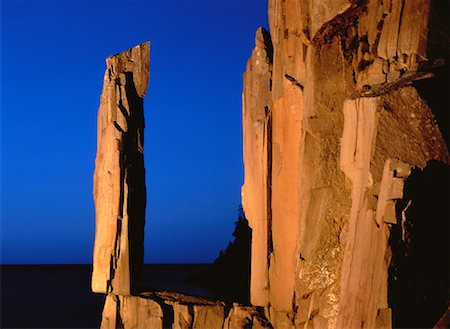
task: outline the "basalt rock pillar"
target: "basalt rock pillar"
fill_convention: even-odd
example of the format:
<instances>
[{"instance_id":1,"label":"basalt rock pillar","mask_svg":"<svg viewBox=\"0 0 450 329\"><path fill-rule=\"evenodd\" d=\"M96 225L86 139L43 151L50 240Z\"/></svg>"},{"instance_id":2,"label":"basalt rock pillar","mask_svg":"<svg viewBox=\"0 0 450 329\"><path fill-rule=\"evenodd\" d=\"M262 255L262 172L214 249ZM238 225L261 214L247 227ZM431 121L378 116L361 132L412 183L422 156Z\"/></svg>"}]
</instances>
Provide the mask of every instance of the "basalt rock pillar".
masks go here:
<instances>
[{"instance_id":1,"label":"basalt rock pillar","mask_svg":"<svg viewBox=\"0 0 450 329\"><path fill-rule=\"evenodd\" d=\"M271 201L269 192L270 180L271 136L271 120L272 102L270 94L272 63L272 53L270 37L268 32L261 28L256 32L256 46L247 64L247 70L244 74L243 109L244 160L245 164L245 183L242 189L242 200L252 232L251 252L252 256L251 277L251 304L259 306L267 306L269 289L268 284L268 258L271 248L271 236L270 231L271 223L270 205Z\"/></svg>"},{"instance_id":2,"label":"basalt rock pillar","mask_svg":"<svg viewBox=\"0 0 450 329\"><path fill-rule=\"evenodd\" d=\"M94 176L94 195L96 214L96 226L92 282L92 291L100 293L109 293L117 295L129 295L132 291L143 262L143 242L146 199L145 172L143 155L144 127L143 99L146 93L149 77L149 55L150 43L146 42L119 54L109 57L106 61L107 66L98 114L98 129L96 166Z\"/></svg>"}]
</instances>

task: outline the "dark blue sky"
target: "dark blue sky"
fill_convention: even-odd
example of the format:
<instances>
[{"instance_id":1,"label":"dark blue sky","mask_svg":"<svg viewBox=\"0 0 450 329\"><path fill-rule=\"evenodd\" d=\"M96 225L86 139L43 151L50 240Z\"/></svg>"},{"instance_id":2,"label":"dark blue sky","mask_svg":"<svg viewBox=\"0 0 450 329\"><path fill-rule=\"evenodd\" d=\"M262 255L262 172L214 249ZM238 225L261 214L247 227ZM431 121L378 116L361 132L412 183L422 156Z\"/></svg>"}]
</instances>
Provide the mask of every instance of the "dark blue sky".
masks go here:
<instances>
[{"instance_id":1,"label":"dark blue sky","mask_svg":"<svg viewBox=\"0 0 450 329\"><path fill-rule=\"evenodd\" d=\"M145 136L145 155L148 197L145 245L145 259L146 263L211 262L231 239L240 199L240 187L243 181L241 121L242 74L254 44L254 35L258 26L267 26L267 0L92 1L82 0L39 1L1 0L1 263L91 263L94 232L94 207L92 195L92 181L96 148L96 118L105 67L105 58L147 40L151 41L151 78L145 102L146 127Z\"/></svg>"}]
</instances>

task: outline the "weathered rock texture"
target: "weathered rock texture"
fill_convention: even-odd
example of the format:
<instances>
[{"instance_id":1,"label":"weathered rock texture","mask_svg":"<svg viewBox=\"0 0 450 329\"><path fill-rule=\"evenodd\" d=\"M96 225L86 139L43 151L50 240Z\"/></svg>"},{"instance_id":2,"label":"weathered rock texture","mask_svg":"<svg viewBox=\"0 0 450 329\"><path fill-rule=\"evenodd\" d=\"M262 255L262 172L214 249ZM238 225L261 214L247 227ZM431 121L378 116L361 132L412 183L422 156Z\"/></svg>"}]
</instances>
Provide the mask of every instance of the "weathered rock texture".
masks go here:
<instances>
[{"instance_id":1,"label":"weathered rock texture","mask_svg":"<svg viewBox=\"0 0 450 329\"><path fill-rule=\"evenodd\" d=\"M412 182L419 180L448 180L448 150L440 129L446 131L448 106L443 95L432 92L439 85L449 86L446 80L449 38L444 16L449 7L444 1L392 0L347 1L343 0L269 0L270 34L260 28L256 34L256 44L244 74L243 113L245 181L242 191L244 209L252 230L251 303L263 307L274 328L389 328L393 326L423 327L432 326L448 307L448 257L445 234L435 233L435 239L425 240L413 224L424 225L417 207L434 214L431 224L448 233L448 209L445 201L430 203L412 190L424 188L430 194L434 186ZM422 254L425 249L430 256L435 253L441 256L433 272L438 284L425 283L430 278L417 269L421 266L432 267ZM411 301L401 295L408 293L406 287L419 291ZM432 299L432 307L420 304ZM421 320L407 322L413 317Z\"/></svg>"},{"instance_id":2,"label":"weathered rock texture","mask_svg":"<svg viewBox=\"0 0 450 329\"><path fill-rule=\"evenodd\" d=\"M272 329L272 326L268 320L261 311L258 311L255 307L249 306L242 306L238 304L234 304L230 311L228 316L225 320L223 327L223 329L238 329L243 328L264 329L262 328Z\"/></svg>"},{"instance_id":3,"label":"weathered rock texture","mask_svg":"<svg viewBox=\"0 0 450 329\"><path fill-rule=\"evenodd\" d=\"M143 99L146 92L149 76L149 43L147 42L114 56L109 57L106 61L107 67L104 78L104 83L98 115L98 130L96 167L94 177L94 196L96 212L96 227L92 281L92 290L96 292L129 295L132 289L143 262L143 240L146 202L145 173L143 158L144 126Z\"/></svg>"},{"instance_id":4,"label":"weathered rock texture","mask_svg":"<svg viewBox=\"0 0 450 329\"><path fill-rule=\"evenodd\" d=\"M145 200L144 169L142 159L143 125L142 102L148 79L148 43L109 58L99 115L99 141L95 178L97 226L94 260L93 291L108 293L103 314L102 328L304 328L363 328L432 327L448 309L448 181L449 177L448 128L448 63L449 59L448 2L435 0L269 0L270 33L258 28L255 46L244 73L243 112L245 183L242 189L243 205L252 231L251 306L234 305L226 317L223 303L172 293L141 293L132 297L133 282L141 264ZM447 320L445 315L438 326Z\"/></svg>"},{"instance_id":5,"label":"weathered rock texture","mask_svg":"<svg viewBox=\"0 0 450 329\"><path fill-rule=\"evenodd\" d=\"M170 292L147 292L132 296L119 296L111 294L107 296L103 311L101 329L112 329L116 328L131 329L138 328L161 329L165 328L178 329L237 329L252 328L256 329L273 328L262 313L257 311L256 308L234 304L226 318L224 303L207 299Z\"/></svg>"},{"instance_id":6,"label":"weathered rock texture","mask_svg":"<svg viewBox=\"0 0 450 329\"><path fill-rule=\"evenodd\" d=\"M271 218L270 180L271 142L271 119L270 112L273 106L270 95L272 64L272 53L270 37L266 31L259 29L256 35L256 45L252 55L247 65L247 70L244 76L244 84L246 88L243 94L243 125L245 174L246 180L242 190L242 198L247 217L252 219L249 224L252 229L252 236L251 253L252 257L251 272L251 304L256 305L266 305L269 297L268 282L268 252L272 243L269 230Z\"/></svg>"},{"instance_id":7,"label":"weathered rock texture","mask_svg":"<svg viewBox=\"0 0 450 329\"><path fill-rule=\"evenodd\" d=\"M176 293L161 292L157 293L147 292L149 293L142 293L136 296L122 296L108 295L105 304L103 312L101 328L106 329L119 327L124 329L141 328L164 329L162 328L183 329L201 329L206 328L217 329L221 329L223 325L225 316L223 303L209 300L204 298L188 296Z\"/></svg>"}]
</instances>

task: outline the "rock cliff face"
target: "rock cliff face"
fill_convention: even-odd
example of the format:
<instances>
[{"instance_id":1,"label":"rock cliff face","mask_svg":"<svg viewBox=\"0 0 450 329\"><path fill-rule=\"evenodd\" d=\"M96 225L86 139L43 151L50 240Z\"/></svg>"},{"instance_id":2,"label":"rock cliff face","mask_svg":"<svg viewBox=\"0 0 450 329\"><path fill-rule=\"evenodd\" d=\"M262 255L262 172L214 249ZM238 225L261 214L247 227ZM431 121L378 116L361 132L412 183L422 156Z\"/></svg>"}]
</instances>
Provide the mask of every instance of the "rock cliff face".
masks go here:
<instances>
[{"instance_id":1,"label":"rock cliff face","mask_svg":"<svg viewBox=\"0 0 450 329\"><path fill-rule=\"evenodd\" d=\"M448 128L448 18L448 2L434 0L269 0L270 33L261 28L257 30L255 45L244 74L243 111L245 182L242 189L243 207L252 230L250 306L233 305L226 315L224 303L173 293L136 293L134 281L142 263L145 192L142 145L144 126L142 104L148 81L149 43L109 58L99 112L98 149L94 182L97 224L92 285L94 291L108 294L103 313L102 328L273 328L277 329L431 327L441 318L439 326L448 320L448 292L448 181L449 177Z\"/></svg>"},{"instance_id":2,"label":"rock cliff face","mask_svg":"<svg viewBox=\"0 0 450 329\"><path fill-rule=\"evenodd\" d=\"M145 183L145 172L143 158L144 119L143 114L143 98L146 92L149 76L149 43L144 43L120 54L109 57L106 61L107 67L104 78L104 83L98 115L98 129L96 167L94 175L94 196L96 211L96 228L92 282L92 290L96 292L129 295L143 262L143 237L145 217L146 194Z\"/></svg>"},{"instance_id":3,"label":"rock cliff face","mask_svg":"<svg viewBox=\"0 0 450 329\"><path fill-rule=\"evenodd\" d=\"M398 297L400 285L424 289L426 283L418 283L420 262L408 265L414 279L398 278L398 272L408 257L403 248L423 239L410 229L419 218L407 209L416 201L405 195L412 171L420 173L435 159L445 168L437 173L442 181L448 178L449 152L436 120L446 129L445 98L438 102L431 90L440 84L449 85L444 79L448 58L448 36L442 12L449 5L436 1L401 1L269 0L270 34L260 28L256 34L256 44L244 74L243 113L245 181L242 191L244 209L252 230L251 303L263 307L274 328L389 328L407 323L404 303ZM440 276L440 271L449 272L446 267L433 271L440 282L440 292L434 295L436 311L420 324L416 323L408 326L432 326L448 307L447 281ZM441 207L437 218L446 218L448 210L444 201L439 204L422 203L423 211ZM448 258L445 249L435 245L432 252ZM436 219L431 225L439 225L444 232L447 228L446 220ZM420 313L421 296L417 295L418 301L408 305ZM445 236L437 234L436 239L445 240Z\"/></svg>"}]
</instances>

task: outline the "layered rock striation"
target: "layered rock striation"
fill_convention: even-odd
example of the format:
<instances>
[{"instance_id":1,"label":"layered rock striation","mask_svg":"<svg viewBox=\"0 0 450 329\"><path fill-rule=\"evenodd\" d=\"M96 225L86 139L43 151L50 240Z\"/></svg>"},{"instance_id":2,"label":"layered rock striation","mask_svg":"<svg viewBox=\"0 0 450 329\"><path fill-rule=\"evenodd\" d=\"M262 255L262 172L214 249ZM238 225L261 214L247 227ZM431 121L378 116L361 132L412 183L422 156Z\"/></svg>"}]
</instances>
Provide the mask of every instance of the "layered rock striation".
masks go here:
<instances>
[{"instance_id":1,"label":"layered rock striation","mask_svg":"<svg viewBox=\"0 0 450 329\"><path fill-rule=\"evenodd\" d=\"M447 320L448 300L448 181L449 177L448 126L448 60L448 3L436 0L269 0L269 32L261 28L256 31L255 45L244 74L243 107L243 130L245 182L242 188L242 203L252 231L250 300L252 305L226 305L220 302L173 293L137 292L135 288L136 277L142 264L145 191L143 157L143 101L148 82L149 44L145 43L108 59L98 121L98 147L94 185L97 224L92 285L94 292L108 293L103 314L102 328L273 328L277 329L431 327L441 318L439 326Z\"/></svg>"},{"instance_id":2,"label":"layered rock striation","mask_svg":"<svg viewBox=\"0 0 450 329\"><path fill-rule=\"evenodd\" d=\"M251 218L249 225L252 229L251 256L252 260L250 277L251 293L251 304L260 306L267 304L269 299L268 274L268 258L272 243L270 230L271 224L271 196L270 192L271 178L271 154L272 150L271 143L272 126L271 122L272 100L270 96L272 68L272 54L270 34L261 28L256 32L256 45L251 57L247 64L247 69L244 75L244 82L245 88L242 96L243 110L243 130L245 173L246 180L242 188L242 198L247 218Z\"/></svg>"},{"instance_id":3,"label":"layered rock striation","mask_svg":"<svg viewBox=\"0 0 450 329\"><path fill-rule=\"evenodd\" d=\"M143 158L144 124L143 99L146 93L149 76L149 42L137 46L120 54L109 57L106 61L107 66L98 114L97 156L94 177L94 197L96 213L96 227L92 281L93 292L127 295L132 291L143 262L143 240L145 217L146 194L145 181L145 171Z\"/></svg>"},{"instance_id":4,"label":"layered rock striation","mask_svg":"<svg viewBox=\"0 0 450 329\"><path fill-rule=\"evenodd\" d=\"M398 295L402 286L408 285L425 290L426 284L416 281L420 271L409 264L412 276L398 280L397 271L409 257L404 249L423 239L411 230L411 224L420 219L407 209L415 202L407 189L411 172L421 172L436 160L445 167L449 160L448 150L440 129L449 123L441 120L439 128L436 120L445 117L445 107L431 95L430 90L440 83L449 84L440 78L448 62L447 36L439 1L347 1L269 0L270 34L260 29L256 34L256 44L244 75L243 110L245 182L242 189L243 206L252 230L251 303L265 308L265 313L275 328L387 328L407 322L404 303ZM433 271L439 280L442 294L417 296L417 306L409 305L429 319L417 326L432 325L448 307L447 282L441 277L442 267ZM436 315L419 308L420 298L435 298ZM449 215L444 202L436 205L422 204L423 210L440 207L439 219ZM434 244L433 250L447 260L446 251ZM441 230L446 230L445 220L435 219L432 225L441 225ZM448 177L444 170L437 173L442 181Z\"/></svg>"}]
</instances>

